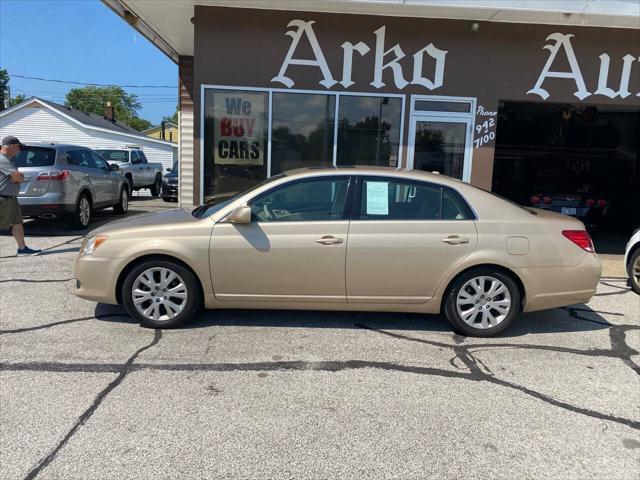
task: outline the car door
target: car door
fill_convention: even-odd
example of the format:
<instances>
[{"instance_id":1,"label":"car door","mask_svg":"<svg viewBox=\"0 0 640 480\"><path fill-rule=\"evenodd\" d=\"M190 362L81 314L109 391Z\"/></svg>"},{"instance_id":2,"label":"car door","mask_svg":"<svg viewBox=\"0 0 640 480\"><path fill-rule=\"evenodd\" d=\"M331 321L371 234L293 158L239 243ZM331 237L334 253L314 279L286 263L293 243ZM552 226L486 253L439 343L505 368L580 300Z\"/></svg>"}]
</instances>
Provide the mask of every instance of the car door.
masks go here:
<instances>
[{"instance_id":1,"label":"car door","mask_svg":"<svg viewBox=\"0 0 640 480\"><path fill-rule=\"evenodd\" d=\"M110 171L100 168L96 161L99 157L88 149L78 150L83 159L83 165L87 167L87 170L90 176L94 191L94 205L99 207L109 202L108 190L110 181L109 176Z\"/></svg>"},{"instance_id":2,"label":"car door","mask_svg":"<svg viewBox=\"0 0 640 480\"><path fill-rule=\"evenodd\" d=\"M352 183L350 176L324 177L294 180L260 195L250 201L252 220L251 224L216 223L213 229L211 241L210 264L215 296L222 301L244 301L325 302L345 303L346 299L345 278L345 262L346 244L349 222L346 214L350 187Z\"/></svg>"},{"instance_id":3,"label":"car door","mask_svg":"<svg viewBox=\"0 0 640 480\"><path fill-rule=\"evenodd\" d=\"M141 151L138 151L137 153L140 159L141 163L140 162L141 169L144 173L145 185L150 185L154 183L155 177L154 173L150 164L149 164L145 154Z\"/></svg>"},{"instance_id":4,"label":"car door","mask_svg":"<svg viewBox=\"0 0 640 480\"><path fill-rule=\"evenodd\" d=\"M351 303L423 303L432 298L445 273L473 251L477 243L477 232L475 227L473 211L460 195L451 188L436 184L403 178L373 177L360 177L354 196L355 205L349 233L346 263L347 300Z\"/></svg>"},{"instance_id":5,"label":"car door","mask_svg":"<svg viewBox=\"0 0 640 480\"><path fill-rule=\"evenodd\" d=\"M93 161L85 149L67 150L67 161L68 165L73 166L72 171L77 172L80 179L80 183L79 188L86 185L90 188L94 204L100 202L99 185L99 180L100 180L96 174Z\"/></svg>"},{"instance_id":6,"label":"car door","mask_svg":"<svg viewBox=\"0 0 640 480\"><path fill-rule=\"evenodd\" d=\"M135 187L139 187L146 186L147 182L146 180L144 166L141 159L138 154L136 150L130 152L131 164L131 173Z\"/></svg>"},{"instance_id":7,"label":"car door","mask_svg":"<svg viewBox=\"0 0 640 480\"><path fill-rule=\"evenodd\" d=\"M110 204L118 203L119 199L119 195L120 175L116 172L111 171L108 163L95 152L89 152L94 162L95 166L102 174L100 182L100 195L103 195L104 201Z\"/></svg>"}]
</instances>

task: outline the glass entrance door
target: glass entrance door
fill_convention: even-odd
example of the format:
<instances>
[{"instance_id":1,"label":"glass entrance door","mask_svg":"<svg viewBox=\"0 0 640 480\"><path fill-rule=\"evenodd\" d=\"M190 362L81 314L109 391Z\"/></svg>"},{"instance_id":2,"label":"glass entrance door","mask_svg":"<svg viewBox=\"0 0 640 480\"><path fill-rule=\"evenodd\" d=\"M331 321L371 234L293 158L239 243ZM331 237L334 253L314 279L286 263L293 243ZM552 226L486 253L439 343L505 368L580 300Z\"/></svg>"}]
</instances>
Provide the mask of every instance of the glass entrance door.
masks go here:
<instances>
[{"instance_id":1,"label":"glass entrance door","mask_svg":"<svg viewBox=\"0 0 640 480\"><path fill-rule=\"evenodd\" d=\"M427 171L436 171L442 174L463 180L464 171L467 122L451 122L420 120L416 120L414 130L413 169Z\"/></svg>"},{"instance_id":2,"label":"glass entrance door","mask_svg":"<svg viewBox=\"0 0 640 480\"><path fill-rule=\"evenodd\" d=\"M475 99L466 98L426 96L413 96L412 101L412 107L409 134L408 168L413 169L438 173L469 182L471 174L472 138L475 104Z\"/></svg>"}]
</instances>

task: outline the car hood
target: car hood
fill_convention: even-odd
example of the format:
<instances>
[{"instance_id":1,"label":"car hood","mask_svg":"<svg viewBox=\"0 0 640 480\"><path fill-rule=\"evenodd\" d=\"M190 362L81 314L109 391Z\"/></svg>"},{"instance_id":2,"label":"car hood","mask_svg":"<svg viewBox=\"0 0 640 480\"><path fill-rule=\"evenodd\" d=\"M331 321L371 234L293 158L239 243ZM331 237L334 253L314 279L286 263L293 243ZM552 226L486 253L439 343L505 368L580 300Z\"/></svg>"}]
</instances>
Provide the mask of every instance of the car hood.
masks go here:
<instances>
[{"instance_id":1,"label":"car hood","mask_svg":"<svg viewBox=\"0 0 640 480\"><path fill-rule=\"evenodd\" d=\"M190 209L172 209L167 211L146 213L132 216L107 224L92 231L90 235L101 234L109 234L126 231L142 229L148 229L156 227L160 230L171 229L177 227L182 227L204 221L212 221L208 218L197 218L192 215Z\"/></svg>"}]
</instances>

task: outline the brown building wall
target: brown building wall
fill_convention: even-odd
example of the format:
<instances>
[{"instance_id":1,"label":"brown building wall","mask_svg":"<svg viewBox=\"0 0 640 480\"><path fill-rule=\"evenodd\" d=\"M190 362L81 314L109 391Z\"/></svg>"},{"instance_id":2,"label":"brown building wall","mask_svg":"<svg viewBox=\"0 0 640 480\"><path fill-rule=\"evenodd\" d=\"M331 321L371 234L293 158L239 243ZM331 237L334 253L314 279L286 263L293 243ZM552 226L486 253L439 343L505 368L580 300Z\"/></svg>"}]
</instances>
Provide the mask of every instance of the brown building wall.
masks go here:
<instances>
[{"instance_id":1,"label":"brown building wall","mask_svg":"<svg viewBox=\"0 0 640 480\"><path fill-rule=\"evenodd\" d=\"M402 93L407 94L403 144L407 146L410 94L476 97L485 112L496 112L500 100L573 103L589 105L618 105L640 107L640 30L480 22L478 32L472 32L470 21L244 9L195 6L195 44L194 87L196 147L200 140L200 85L209 84L272 88L288 88L280 82L274 82L292 42L292 37L284 34L297 28L286 26L293 20L314 21L313 29L334 80L341 81L343 74L343 42L363 42L371 49L365 56L353 53L352 86L346 89L339 82L328 89L318 83L324 79L319 67L291 64L286 73L295 83L291 88L338 92ZM385 51L398 44L406 56L400 62L405 80L411 82L413 74L414 54L430 44L446 52L443 85L432 90L411 83L400 89L395 85L391 69L384 69L382 80L386 85L380 88L372 86L376 45L375 30L386 26ZM563 78L547 78L542 85L549 93L547 100L527 92L534 87L550 55L550 50L543 47L557 43L546 38L555 33L574 36L568 39L589 95L581 100L573 94L578 89L574 80ZM624 55L634 56L629 73L629 96L612 98L594 92L598 89L599 55L605 53L610 56L609 87L618 91ZM472 183L486 188L491 186L494 141L473 151ZM564 47L560 49L550 70L567 72L571 69ZM293 57L313 60L314 54L304 34ZM435 61L425 54L423 71L425 77L433 79ZM488 117L476 115L476 126ZM199 165L199 148L195 147L194 157ZM390 61L395 54L388 54L383 60ZM405 149L401 165L407 165Z\"/></svg>"}]
</instances>

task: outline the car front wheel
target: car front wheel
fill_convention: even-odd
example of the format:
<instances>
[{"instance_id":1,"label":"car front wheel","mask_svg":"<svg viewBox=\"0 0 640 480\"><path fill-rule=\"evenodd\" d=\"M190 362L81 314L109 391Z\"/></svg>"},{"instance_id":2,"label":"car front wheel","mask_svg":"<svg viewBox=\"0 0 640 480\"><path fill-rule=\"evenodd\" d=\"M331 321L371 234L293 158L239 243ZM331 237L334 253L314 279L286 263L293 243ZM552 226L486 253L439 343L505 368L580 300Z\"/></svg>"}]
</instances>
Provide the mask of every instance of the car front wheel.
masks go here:
<instances>
[{"instance_id":1,"label":"car front wheel","mask_svg":"<svg viewBox=\"0 0 640 480\"><path fill-rule=\"evenodd\" d=\"M197 279L192 272L180 264L164 260L154 260L145 262L135 267L127 274L122 287L122 299L127 312L144 326L151 328L173 328L183 324L195 316L201 305L201 298Z\"/></svg>"},{"instance_id":2,"label":"car front wheel","mask_svg":"<svg viewBox=\"0 0 640 480\"><path fill-rule=\"evenodd\" d=\"M494 336L508 328L520 312L521 300L521 295L517 285L511 277L501 272L483 268L478 268L466 272L455 279L445 298L445 315L456 331L468 336L483 337L489 337Z\"/></svg>"}]
</instances>

